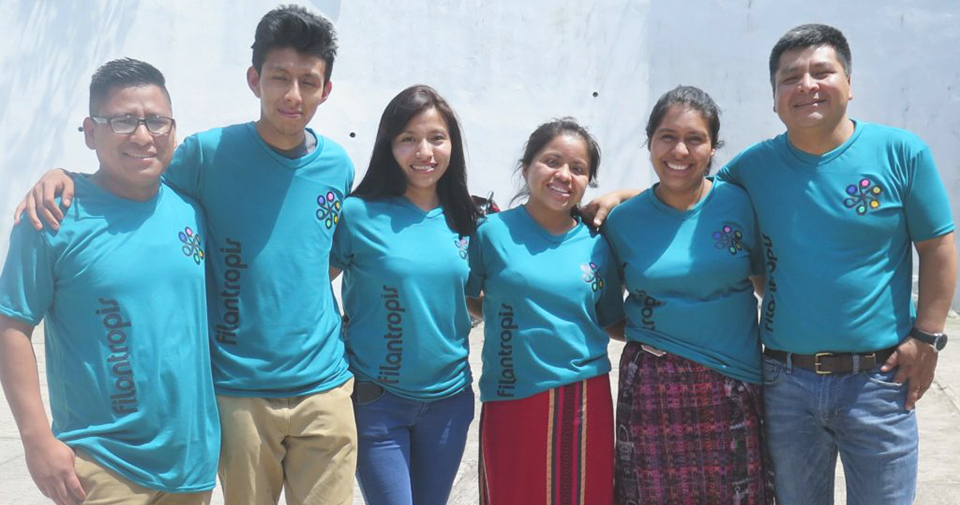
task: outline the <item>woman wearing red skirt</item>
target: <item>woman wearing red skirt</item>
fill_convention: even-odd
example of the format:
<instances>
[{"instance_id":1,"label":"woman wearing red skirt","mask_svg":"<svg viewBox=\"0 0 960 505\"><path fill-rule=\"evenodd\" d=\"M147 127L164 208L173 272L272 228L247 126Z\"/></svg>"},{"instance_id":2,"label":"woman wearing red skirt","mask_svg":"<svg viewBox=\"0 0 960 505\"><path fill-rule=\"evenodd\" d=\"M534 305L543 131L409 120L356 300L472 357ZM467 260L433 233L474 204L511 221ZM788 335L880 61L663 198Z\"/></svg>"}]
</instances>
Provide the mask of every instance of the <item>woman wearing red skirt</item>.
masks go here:
<instances>
[{"instance_id":1,"label":"woman wearing red skirt","mask_svg":"<svg viewBox=\"0 0 960 505\"><path fill-rule=\"evenodd\" d=\"M587 185L596 178L600 157L598 145L586 130L569 117L542 125L529 138L520 166L526 186L520 194L529 197L524 205L487 217L470 244L471 277L467 293L484 295L482 315L485 321L482 375L480 381L482 407L480 431L480 492L483 505L578 504L612 504L613 478L613 425L607 349L609 338L603 328L622 321L620 282L609 246L603 237L585 226L575 212Z\"/></svg>"}]
</instances>

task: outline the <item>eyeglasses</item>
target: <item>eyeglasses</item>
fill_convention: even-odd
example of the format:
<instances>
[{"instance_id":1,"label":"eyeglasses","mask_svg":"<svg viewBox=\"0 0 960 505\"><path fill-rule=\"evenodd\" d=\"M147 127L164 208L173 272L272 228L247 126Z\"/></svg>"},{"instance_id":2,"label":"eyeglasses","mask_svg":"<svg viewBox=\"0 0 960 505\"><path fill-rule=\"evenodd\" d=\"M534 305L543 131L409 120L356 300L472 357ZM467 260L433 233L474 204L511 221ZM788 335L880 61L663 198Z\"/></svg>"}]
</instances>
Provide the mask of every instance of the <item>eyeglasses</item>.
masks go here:
<instances>
[{"instance_id":1,"label":"eyeglasses","mask_svg":"<svg viewBox=\"0 0 960 505\"><path fill-rule=\"evenodd\" d=\"M175 124L175 119L154 114L149 114L143 118L130 115L125 115L110 117L101 117L91 116L91 119L98 124L108 124L113 132L117 134L131 134L138 128L140 124L144 124L149 132L154 135L164 135L169 133Z\"/></svg>"}]
</instances>

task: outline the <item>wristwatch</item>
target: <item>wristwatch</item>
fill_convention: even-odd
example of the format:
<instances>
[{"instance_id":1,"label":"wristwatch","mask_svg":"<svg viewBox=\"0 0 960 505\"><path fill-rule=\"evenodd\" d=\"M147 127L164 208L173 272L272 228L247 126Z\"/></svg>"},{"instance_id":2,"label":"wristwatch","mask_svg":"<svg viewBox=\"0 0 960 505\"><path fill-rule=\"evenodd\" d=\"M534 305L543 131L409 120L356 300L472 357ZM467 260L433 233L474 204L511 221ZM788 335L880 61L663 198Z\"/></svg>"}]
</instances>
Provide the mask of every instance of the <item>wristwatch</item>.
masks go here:
<instances>
[{"instance_id":1,"label":"wristwatch","mask_svg":"<svg viewBox=\"0 0 960 505\"><path fill-rule=\"evenodd\" d=\"M931 333L925 332L914 327L911 330L909 336L922 342L929 344L934 348L935 352L939 352L946 346L948 339L947 335L944 333Z\"/></svg>"}]
</instances>

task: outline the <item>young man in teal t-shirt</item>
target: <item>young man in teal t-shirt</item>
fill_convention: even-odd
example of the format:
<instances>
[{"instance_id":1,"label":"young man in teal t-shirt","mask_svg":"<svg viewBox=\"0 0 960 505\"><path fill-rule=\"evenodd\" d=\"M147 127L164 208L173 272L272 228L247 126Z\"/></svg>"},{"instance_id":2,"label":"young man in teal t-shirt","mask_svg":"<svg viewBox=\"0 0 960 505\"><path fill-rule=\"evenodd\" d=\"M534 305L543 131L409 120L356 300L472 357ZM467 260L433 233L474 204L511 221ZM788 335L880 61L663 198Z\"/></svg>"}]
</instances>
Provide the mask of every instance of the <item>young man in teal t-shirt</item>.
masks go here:
<instances>
[{"instance_id":1,"label":"young man in teal t-shirt","mask_svg":"<svg viewBox=\"0 0 960 505\"><path fill-rule=\"evenodd\" d=\"M787 128L786 133L750 147L729 163L717 176L745 187L756 209L765 251L767 280L761 310L761 335L764 345L765 423L774 469L778 502L788 504L819 504L832 502L837 452L845 467L848 503L912 504L917 478L917 427L913 406L931 384L939 350L945 345L944 324L956 282L956 252L950 207L930 151L917 137L905 131L849 119L846 108L853 96L850 85L851 55L846 39L837 29L823 25L802 25L791 30L774 45L769 62L776 111ZM919 255L919 298L916 309L911 301L912 247Z\"/></svg>"},{"instance_id":2,"label":"young man in teal t-shirt","mask_svg":"<svg viewBox=\"0 0 960 505\"><path fill-rule=\"evenodd\" d=\"M334 27L329 21L298 6L282 6L267 13L258 24L247 83L260 102L259 120L210 130L186 138L176 152L164 181L198 200L208 218L210 280L208 303L213 376L223 432L219 474L227 504L275 504L283 491L288 504L351 504L356 463L356 432L351 398L353 383L340 337L341 322L327 274L333 234L339 221L343 199L350 191L355 170L341 146L305 127L332 90L330 78L337 47ZM69 185L70 179L57 172L50 186ZM56 202L43 202L47 213L57 216Z\"/></svg>"},{"instance_id":3,"label":"young man in teal t-shirt","mask_svg":"<svg viewBox=\"0 0 960 505\"><path fill-rule=\"evenodd\" d=\"M205 278L207 232L197 204L159 181L175 150L175 125L163 75L147 63L126 59L108 62L95 73L90 86L90 113L82 128L88 147L95 150L101 165L94 175L77 181L75 200L58 231L38 231L24 224L14 228L0 281L0 377L23 442L28 469L41 492L61 505L86 502L208 504L215 481L220 434L211 373L207 326ZM52 426L47 421L40 394L37 366L29 336L42 319L45 323L46 359Z\"/></svg>"}]
</instances>

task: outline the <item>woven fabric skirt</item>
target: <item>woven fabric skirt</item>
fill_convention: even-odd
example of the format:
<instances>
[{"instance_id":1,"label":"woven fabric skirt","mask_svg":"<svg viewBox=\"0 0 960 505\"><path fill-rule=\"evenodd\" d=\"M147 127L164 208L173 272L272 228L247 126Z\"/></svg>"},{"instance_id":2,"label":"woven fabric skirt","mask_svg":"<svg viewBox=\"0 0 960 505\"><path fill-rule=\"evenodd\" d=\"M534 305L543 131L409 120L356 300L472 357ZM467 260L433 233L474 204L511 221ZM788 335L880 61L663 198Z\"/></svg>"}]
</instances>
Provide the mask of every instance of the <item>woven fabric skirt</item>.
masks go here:
<instances>
[{"instance_id":1,"label":"woven fabric skirt","mask_svg":"<svg viewBox=\"0 0 960 505\"><path fill-rule=\"evenodd\" d=\"M482 407L480 426L480 504L488 505L610 505L613 499L613 411L608 373L587 380L555 388L524 399L485 402Z\"/></svg>"},{"instance_id":2,"label":"woven fabric skirt","mask_svg":"<svg viewBox=\"0 0 960 505\"><path fill-rule=\"evenodd\" d=\"M639 343L629 342L621 357L616 429L616 503L621 505L658 504L683 505L716 504L765 505L773 503L772 472L762 438L762 387L731 378L690 360L669 354L658 357L642 350Z\"/></svg>"}]
</instances>

